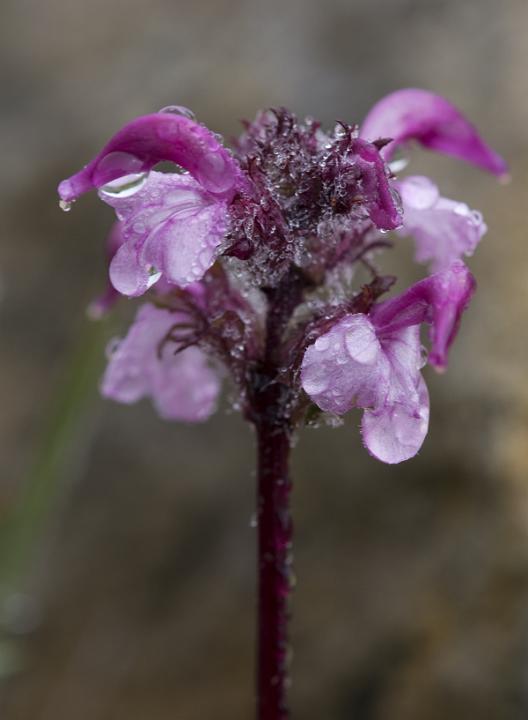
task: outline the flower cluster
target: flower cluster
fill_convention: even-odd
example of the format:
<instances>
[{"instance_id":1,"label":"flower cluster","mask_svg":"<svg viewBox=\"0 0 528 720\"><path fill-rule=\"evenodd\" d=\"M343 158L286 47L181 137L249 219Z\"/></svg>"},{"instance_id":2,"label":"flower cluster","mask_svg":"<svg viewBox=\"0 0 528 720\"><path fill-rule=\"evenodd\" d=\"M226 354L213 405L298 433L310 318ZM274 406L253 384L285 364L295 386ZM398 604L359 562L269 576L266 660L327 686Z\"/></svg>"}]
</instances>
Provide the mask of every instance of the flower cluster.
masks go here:
<instances>
[{"instance_id":1,"label":"flower cluster","mask_svg":"<svg viewBox=\"0 0 528 720\"><path fill-rule=\"evenodd\" d=\"M125 339L112 345L102 387L103 395L128 404L149 396L163 418L200 422L215 410L222 375L230 375L237 390L240 408L252 421L257 394L272 387L276 419L292 428L318 411L341 416L354 407L363 409L362 436L368 451L383 462L396 463L416 455L428 429L429 401L421 370L426 361L439 371L446 368L448 352L476 285L462 258L473 253L486 228L481 215L463 203L442 197L430 178L396 175L405 164L393 157L411 139L428 148L468 161L500 177L506 175L505 163L480 137L474 127L446 100L424 90L406 89L391 94L374 106L361 126L339 123L328 133L313 119L301 121L284 108L260 112L230 150L184 108L173 106L135 120L120 130L88 165L58 186L63 210L86 191L96 188L101 199L115 210L117 220L108 239L109 281L107 291L90 306L92 316L104 315L118 297L148 295ZM396 278L379 274L375 255L392 244L390 230L396 241L402 236L414 237L417 262L428 263L430 275L398 295L382 300ZM419 333L423 324L429 325L430 352L424 354ZM174 164L174 172L159 172L155 167L166 160Z\"/></svg>"}]
</instances>

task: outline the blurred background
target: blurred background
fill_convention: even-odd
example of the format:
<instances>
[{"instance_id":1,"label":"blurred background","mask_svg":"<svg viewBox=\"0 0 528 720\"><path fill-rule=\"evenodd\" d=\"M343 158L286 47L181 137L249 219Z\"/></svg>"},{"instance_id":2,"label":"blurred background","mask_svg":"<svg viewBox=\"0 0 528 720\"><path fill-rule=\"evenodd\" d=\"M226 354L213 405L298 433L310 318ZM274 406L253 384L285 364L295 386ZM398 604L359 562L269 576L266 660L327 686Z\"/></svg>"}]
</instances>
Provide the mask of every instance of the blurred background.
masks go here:
<instances>
[{"instance_id":1,"label":"blurred background","mask_svg":"<svg viewBox=\"0 0 528 720\"><path fill-rule=\"evenodd\" d=\"M379 96L403 86L425 87L449 97L476 122L486 138L511 164L513 182L508 186L453 160L414 151L412 171L432 174L444 193L483 211L490 230L470 264L480 283L445 377L425 373L432 396L431 431L418 458L392 468L373 461L361 447L354 412L342 428L303 431L294 456L297 589L294 596L292 716L304 720L518 720L528 715L528 446L526 193L528 170L528 5L525 0L265 0L149 0L2 0L0 12L2 182L0 269L0 712L3 720L228 720L252 717L255 565L253 435L227 404L208 424L195 427L162 423L147 403L128 408L101 400L96 392L108 339L124 331L134 305L124 302L110 320L93 324L86 319L85 306L104 286L103 242L112 214L93 196L83 198L68 216L58 210L56 183L83 165L126 120L173 103L188 106L211 128L230 137L258 108L282 104L333 127L334 120L359 121ZM411 266L411 244L402 241L390 264L399 268L401 289L424 272Z\"/></svg>"}]
</instances>

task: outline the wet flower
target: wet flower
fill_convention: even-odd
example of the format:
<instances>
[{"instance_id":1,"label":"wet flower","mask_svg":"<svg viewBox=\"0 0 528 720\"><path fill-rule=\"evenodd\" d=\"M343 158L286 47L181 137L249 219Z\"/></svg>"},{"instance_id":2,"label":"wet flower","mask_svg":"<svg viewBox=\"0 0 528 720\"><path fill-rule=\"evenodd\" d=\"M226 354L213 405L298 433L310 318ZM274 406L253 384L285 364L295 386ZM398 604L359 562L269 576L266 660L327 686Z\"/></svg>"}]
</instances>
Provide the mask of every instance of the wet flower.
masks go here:
<instances>
[{"instance_id":1,"label":"wet flower","mask_svg":"<svg viewBox=\"0 0 528 720\"><path fill-rule=\"evenodd\" d=\"M110 356L102 387L103 395L125 403L149 396L163 418L198 421L211 415L219 392L218 367L235 384L235 404L252 423L269 413L291 430L317 406L321 411L341 415L354 407L363 408L362 437L371 454L390 464L412 457L421 446L428 428L429 399L420 370L425 360L420 338L421 324L429 325L429 363L438 370L446 369L448 351L474 289L474 278L460 259L473 253L486 228L481 215L462 202L444 198L431 179L415 176L399 177L394 152L413 140L425 147L468 161L503 178L507 172L504 162L480 137L475 128L446 100L426 91L410 89L391 94L374 106L361 126L340 121L328 132L312 119L301 121L283 107L258 113L230 151L184 108L173 107L134 120L119 131L88 165L58 186L63 210L87 190L94 189L118 216L107 249L110 286L91 306L91 315L102 316L118 297L145 295L156 304L143 305L127 335ZM433 274L390 300L381 300L396 278L381 275L376 264L377 254L392 246L391 231L395 237L411 235L416 241L416 260L428 263ZM159 172L159 162L171 161L173 172ZM261 406L268 392L270 408Z\"/></svg>"},{"instance_id":2,"label":"wet flower","mask_svg":"<svg viewBox=\"0 0 528 720\"><path fill-rule=\"evenodd\" d=\"M454 261L473 254L480 240L487 230L482 215L477 211L471 209L464 203L451 200L440 196L437 186L426 177L412 176L401 180L396 184L401 196L404 212L404 222L399 234L413 236L416 243L416 261L430 264L432 271L446 269Z\"/></svg>"},{"instance_id":3,"label":"wet flower","mask_svg":"<svg viewBox=\"0 0 528 720\"><path fill-rule=\"evenodd\" d=\"M366 447L377 458L388 463L398 463L416 454L423 442L428 429L429 407L428 392L420 372L424 363L420 335L420 324L430 323L431 352L428 361L437 369L446 369L447 352L455 337L463 310L467 307L475 287L473 276L460 261L444 272L435 274L411 287L401 295L372 307L369 313L346 314L307 348L302 365L302 384L305 391L322 410L341 415L356 407L365 409L361 430Z\"/></svg>"},{"instance_id":4,"label":"wet flower","mask_svg":"<svg viewBox=\"0 0 528 720\"><path fill-rule=\"evenodd\" d=\"M221 383L216 373L210 366L204 353L196 347L187 347L178 352L178 343L170 340L171 331L177 331L180 326L186 329L189 319L184 313L175 313L146 304L141 307L125 338L120 341L113 341L109 349L108 365L101 384L101 391L104 396L129 405L145 397L150 398L160 416L165 419L195 422L206 420L215 410Z\"/></svg>"}]
</instances>

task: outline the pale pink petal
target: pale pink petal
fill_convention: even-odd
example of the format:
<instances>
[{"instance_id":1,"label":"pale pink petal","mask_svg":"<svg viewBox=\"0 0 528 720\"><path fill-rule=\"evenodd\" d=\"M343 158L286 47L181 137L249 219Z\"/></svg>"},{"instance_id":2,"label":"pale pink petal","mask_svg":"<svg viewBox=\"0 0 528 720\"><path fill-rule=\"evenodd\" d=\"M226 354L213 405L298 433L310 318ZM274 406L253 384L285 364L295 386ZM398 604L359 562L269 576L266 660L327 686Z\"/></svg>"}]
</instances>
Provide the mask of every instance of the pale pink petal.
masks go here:
<instances>
[{"instance_id":1,"label":"pale pink petal","mask_svg":"<svg viewBox=\"0 0 528 720\"><path fill-rule=\"evenodd\" d=\"M108 364L101 385L101 391L104 396L126 404L131 404L145 397L150 397L160 416L166 419L196 422L207 419L215 410L221 383L215 372L211 369L203 352L193 346L175 354L175 344L167 343L161 348L161 343L175 323L187 322L188 318L182 313L172 313L149 304L141 307L126 337L110 350Z\"/></svg>"},{"instance_id":2,"label":"pale pink petal","mask_svg":"<svg viewBox=\"0 0 528 720\"><path fill-rule=\"evenodd\" d=\"M218 249L226 234L228 221L227 203L203 190L190 175L167 174L152 172L143 186L132 196L113 195L102 189L99 194L104 201L113 207L121 221L124 243L113 258L110 268L110 277L113 285L121 293L128 296L141 295L160 278L182 287L201 279L216 260Z\"/></svg>"},{"instance_id":3,"label":"pale pink petal","mask_svg":"<svg viewBox=\"0 0 528 720\"><path fill-rule=\"evenodd\" d=\"M301 378L303 389L322 410L342 415L354 407L365 409L362 428L364 442L369 452L382 461L390 463L400 462L415 455L423 443L428 428L428 394L420 373L423 363L418 325L385 334L379 333L366 315L354 314L343 318L306 350L302 365Z\"/></svg>"},{"instance_id":4,"label":"pale pink petal","mask_svg":"<svg viewBox=\"0 0 528 720\"><path fill-rule=\"evenodd\" d=\"M345 317L307 348L302 362L301 379L303 389L322 410L342 415L353 407L368 407L376 404L387 394L386 363L373 325L365 314L354 314Z\"/></svg>"},{"instance_id":5,"label":"pale pink petal","mask_svg":"<svg viewBox=\"0 0 528 720\"><path fill-rule=\"evenodd\" d=\"M390 464L396 464L414 457L420 449L427 434L429 418L429 398L427 388L422 377L417 375L417 388L418 400L415 404L405 403L396 403L383 406L376 410L365 410L362 421L362 435L365 446L374 457L383 462Z\"/></svg>"},{"instance_id":6,"label":"pale pink petal","mask_svg":"<svg viewBox=\"0 0 528 720\"><path fill-rule=\"evenodd\" d=\"M402 199L404 213L401 234L414 236L416 244L416 261L429 264L433 272L445 270L456 260L472 255L487 228L480 213L469 208L466 204L438 196L438 189L428 178L413 176L400 181L396 184Z\"/></svg>"},{"instance_id":7,"label":"pale pink petal","mask_svg":"<svg viewBox=\"0 0 528 720\"><path fill-rule=\"evenodd\" d=\"M409 140L415 140L428 148L463 160L478 166L499 176L506 176L508 172L506 163L480 136L477 130L460 112L457 108L444 98L429 91L418 89L402 89L388 95L375 104L368 114L361 127L360 136L371 141L382 138L393 140L381 150L386 159L390 158L397 147Z\"/></svg>"}]
</instances>

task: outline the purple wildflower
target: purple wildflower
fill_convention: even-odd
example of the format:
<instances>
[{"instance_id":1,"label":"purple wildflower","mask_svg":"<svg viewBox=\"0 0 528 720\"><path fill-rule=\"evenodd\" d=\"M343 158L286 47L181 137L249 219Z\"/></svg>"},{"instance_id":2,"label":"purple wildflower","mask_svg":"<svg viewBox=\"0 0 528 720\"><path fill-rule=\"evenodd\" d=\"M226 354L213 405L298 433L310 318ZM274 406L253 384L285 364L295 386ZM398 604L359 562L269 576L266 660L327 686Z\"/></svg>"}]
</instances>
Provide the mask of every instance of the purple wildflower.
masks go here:
<instances>
[{"instance_id":1,"label":"purple wildflower","mask_svg":"<svg viewBox=\"0 0 528 720\"><path fill-rule=\"evenodd\" d=\"M464 203L451 200L440 196L437 186L427 177L412 176L397 182L396 186L401 196L404 213L404 222L399 234L413 236L416 243L416 260L421 263L430 262L432 271L438 271L448 268L452 262L459 259L464 255L469 256L473 254L480 240L487 230L481 214L477 211L471 209Z\"/></svg>"},{"instance_id":2,"label":"purple wildflower","mask_svg":"<svg viewBox=\"0 0 528 720\"><path fill-rule=\"evenodd\" d=\"M420 372L424 362L419 331L421 323L429 323L432 348L428 361L437 369L446 369L447 352L455 337L463 310L467 307L475 286L473 277L462 262L457 262L447 271L433 275L415 285L399 296L373 307L368 314L361 313L347 314L307 348L302 365L302 386L321 410L341 415L356 407L365 409L362 427L365 445L374 456L387 463L397 463L414 456L423 443L428 428L429 406L428 393Z\"/></svg>"},{"instance_id":3,"label":"purple wildflower","mask_svg":"<svg viewBox=\"0 0 528 720\"><path fill-rule=\"evenodd\" d=\"M394 93L374 106L361 127L341 122L329 133L313 120L300 121L286 109L263 111L245 130L232 151L224 149L219 138L178 107L136 119L120 130L88 165L58 186L62 203L70 203L92 187L115 210L118 221L108 240L109 288L91 307L92 315L101 316L120 294L131 297L153 291L158 307L143 306L128 335L111 356L103 384L103 394L125 403L149 395L163 417L195 420L207 417L214 408L219 385L207 358L228 369L240 395L239 405L251 421L255 415L255 386L280 386L284 415L292 426L305 416L312 400L323 411L342 414L352 407L364 408L363 435L369 451L386 462L398 462L415 454L426 435L429 399L421 374L420 324L430 324L431 350L428 361L439 370L445 368L447 351L475 286L460 257L472 254L486 228L481 216L462 203L441 197L435 183L424 177L397 178L389 161L397 147L414 138L426 147L467 160L501 176L507 169L501 158L484 143L473 126L447 101L426 91L409 89ZM394 281L378 274L374 255L389 245L387 231L415 237L417 261L430 263L433 275L387 302L378 299ZM369 271L372 280L362 288L353 288L354 270L361 265ZM177 164L176 172L157 172L154 167L162 160Z\"/></svg>"},{"instance_id":4,"label":"purple wildflower","mask_svg":"<svg viewBox=\"0 0 528 720\"><path fill-rule=\"evenodd\" d=\"M368 139L386 138L390 141L381 152L388 160L398 147L410 140L416 140L426 148L464 160L501 177L507 176L508 168L503 159L483 141L475 127L449 101L431 92L420 89L404 89L389 94L373 106L361 126L361 136Z\"/></svg>"},{"instance_id":5,"label":"purple wildflower","mask_svg":"<svg viewBox=\"0 0 528 720\"><path fill-rule=\"evenodd\" d=\"M215 410L220 387L220 382L216 373L209 365L205 354L196 347L187 347L178 352L178 345L168 341L172 331L187 326L189 319L184 313L175 313L146 304L140 308L135 319L124 340L112 343L109 349L109 360L101 385L101 392L105 396L126 404L131 404L149 396L161 417L168 420L180 420L195 422L206 420Z\"/></svg>"},{"instance_id":6,"label":"purple wildflower","mask_svg":"<svg viewBox=\"0 0 528 720\"><path fill-rule=\"evenodd\" d=\"M111 286L92 307L92 315L102 315L119 295L131 297L149 293L126 337L112 348L101 388L104 395L127 404L149 396L161 417L195 422L206 419L215 410L222 374L231 377L237 393L236 405L256 429L258 452L258 720L286 720L288 594L291 586L292 527L288 503L290 485L288 466L292 435L297 426L325 412L342 415L354 407L363 409L362 436L369 453L387 463L398 463L417 454L428 430L429 396L421 371L426 362L443 372L463 314L475 290L475 280L460 258L471 255L486 229L482 217L460 202L441 197L434 182L420 177L397 178L394 150L413 138L424 146L470 162L503 178L506 163L482 140L473 126L447 101L427 91L408 89L391 94L372 109L361 127L340 122L328 133L313 119L301 121L284 108L261 112L246 129L230 153L215 136L180 107L136 119L121 129L88 165L58 186L63 209L88 189L97 189L102 200L114 208L118 222L110 236L107 253ZM397 279L380 274L375 255L391 246L389 232L415 236L418 262L429 262L434 273L392 298L381 300ZM161 160L177 164L176 172L162 174L154 169ZM429 354L422 349L420 334L422 324L429 327Z\"/></svg>"}]
</instances>

